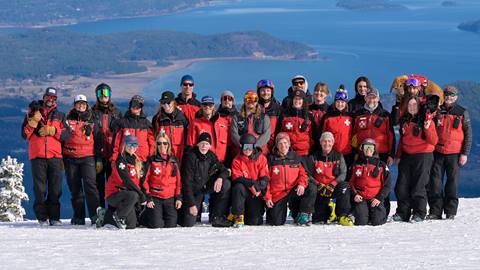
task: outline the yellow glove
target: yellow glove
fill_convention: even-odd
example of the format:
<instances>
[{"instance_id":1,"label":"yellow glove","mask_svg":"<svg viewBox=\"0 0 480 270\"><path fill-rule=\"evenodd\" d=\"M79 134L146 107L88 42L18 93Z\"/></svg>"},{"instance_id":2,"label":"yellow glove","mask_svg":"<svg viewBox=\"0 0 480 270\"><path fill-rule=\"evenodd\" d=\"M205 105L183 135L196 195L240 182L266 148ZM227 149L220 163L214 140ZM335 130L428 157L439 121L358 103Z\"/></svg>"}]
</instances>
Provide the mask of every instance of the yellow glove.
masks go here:
<instances>
[{"instance_id":1,"label":"yellow glove","mask_svg":"<svg viewBox=\"0 0 480 270\"><path fill-rule=\"evenodd\" d=\"M39 135L43 137L44 137L48 135L47 132L47 126L42 126L39 130Z\"/></svg>"},{"instance_id":2,"label":"yellow glove","mask_svg":"<svg viewBox=\"0 0 480 270\"><path fill-rule=\"evenodd\" d=\"M358 148L358 139L356 134L352 137L351 144L353 148Z\"/></svg>"},{"instance_id":3,"label":"yellow glove","mask_svg":"<svg viewBox=\"0 0 480 270\"><path fill-rule=\"evenodd\" d=\"M102 161L97 161L96 164L96 173L98 174L103 171L103 165Z\"/></svg>"},{"instance_id":4,"label":"yellow glove","mask_svg":"<svg viewBox=\"0 0 480 270\"><path fill-rule=\"evenodd\" d=\"M46 131L48 136L54 136L56 132L56 128L53 126L46 126Z\"/></svg>"},{"instance_id":5,"label":"yellow glove","mask_svg":"<svg viewBox=\"0 0 480 270\"><path fill-rule=\"evenodd\" d=\"M33 129L37 128L39 122L35 121L33 117L31 118L29 118L28 121L28 125L33 128L35 128Z\"/></svg>"}]
</instances>

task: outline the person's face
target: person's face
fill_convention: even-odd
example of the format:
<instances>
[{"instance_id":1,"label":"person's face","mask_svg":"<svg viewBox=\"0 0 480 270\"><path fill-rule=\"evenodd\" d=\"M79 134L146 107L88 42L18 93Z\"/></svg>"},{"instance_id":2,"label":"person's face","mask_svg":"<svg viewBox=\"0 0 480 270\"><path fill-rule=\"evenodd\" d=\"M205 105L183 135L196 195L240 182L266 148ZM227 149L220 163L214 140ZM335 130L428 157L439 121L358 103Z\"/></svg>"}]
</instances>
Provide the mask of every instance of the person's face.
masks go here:
<instances>
[{"instance_id":1,"label":"person's face","mask_svg":"<svg viewBox=\"0 0 480 270\"><path fill-rule=\"evenodd\" d=\"M335 108L340 111L341 111L345 110L347 106L347 102L342 100L336 100L335 103Z\"/></svg>"},{"instance_id":2,"label":"person's face","mask_svg":"<svg viewBox=\"0 0 480 270\"><path fill-rule=\"evenodd\" d=\"M46 95L45 97L44 95L44 102L47 107L51 107L55 105L56 103L57 97L55 96L50 96Z\"/></svg>"},{"instance_id":3,"label":"person's face","mask_svg":"<svg viewBox=\"0 0 480 270\"><path fill-rule=\"evenodd\" d=\"M408 111L411 115L416 115L418 112L418 105L416 100L415 99L411 99L408 103L407 107Z\"/></svg>"},{"instance_id":4,"label":"person's face","mask_svg":"<svg viewBox=\"0 0 480 270\"><path fill-rule=\"evenodd\" d=\"M305 91L305 81L303 80L296 80L292 82L292 88L295 92L295 90L300 90Z\"/></svg>"},{"instance_id":5,"label":"person's face","mask_svg":"<svg viewBox=\"0 0 480 270\"><path fill-rule=\"evenodd\" d=\"M365 157L372 157L375 151L375 147L374 145L366 144L368 145L363 145L362 150Z\"/></svg>"},{"instance_id":6,"label":"person's face","mask_svg":"<svg viewBox=\"0 0 480 270\"><path fill-rule=\"evenodd\" d=\"M367 87L367 83L364 81L360 81L357 85L357 91L359 95L365 96L367 92L368 88Z\"/></svg>"},{"instance_id":7,"label":"person's face","mask_svg":"<svg viewBox=\"0 0 480 270\"><path fill-rule=\"evenodd\" d=\"M248 158L251 154L252 156L253 151L254 150L249 148L247 149L243 149L242 151L243 155L247 156Z\"/></svg>"},{"instance_id":8,"label":"person's face","mask_svg":"<svg viewBox=\"0 0 480 270\"><path fill-rule=\"evenodd\" d=\"M296 109L302 109L303 103L303 98L299 97L294 97L293 102L293 107Z\"/></svg>"},{"instance_id":9,"label":"person's face","mask_svg":"<svg viewBox=\"0 0 480 270\"><path fill-rule=\"evenodd\" d=\"M165 112L169 114L173 112L174 108L174 104L172 103L175 101L171 101L169 102L161 102L161 106L164 111Z\"/></svg>"},{"instance_id":10,"label":"person's face","mask_svg":"<svg viewBox=\"0 0 480 270\"><path fill-rule=\"evenodd\" d=\"M448 107L449 106L455 103L456 102L458 97L457 94L453 93L451 93L447 92L446 94L445 92L445 103Z\"/></svg>"},{"instance_id":11,"label":"person's face","mask_svg":"<svg viewBox=\"0 0 480 270\"><path fill-rule=\"evenodd\" d=\"M330 138L325 138L321 140L320 141L320 142L323 152L326 154L330 153L334 144L334 141Z\"/></svg>"},{"instance_id":12,"label":"person's face","mask_svg":"<svg viewBox=\"0 0 480 270\"><path fill-rule=\"evenodd\" d=\"M408 91L411 96L418 96L419 92L420 94L421 86L408 86Z\"/></svg>"},{"instance_id":13,"label":"person's face","mask_svg":"<svg viewBox=\"0 0 480 270\"><path fill-rule=\"evenodd\" d=\"M282 139L278 141L276 146L281 155L286 155L288 153L290 146L290 144L288 140L286 139Z\"/></svg>"},{"instance_id":14,"label":"person's face","mask_svg":"<svg viewBox=\"0 0 480 270\"><path fill-rule=\"evenodd\" d=\"M214 108L214 104L212 103L205 103L201 105L202 111L204 115L211 116L213 113Z\"/></svg>"},{"instance_id":15,"label":"person's face","mask_svg":"<svg viewBox=\"0 0 480 270\"><path fill-rule=\"evenodd\" d=\"M168 148L169 144L167 140L163 138L159 138L157 142L158 152L161 154L167 154L168 152Z\"/></svg>"},{"instance_id":16,"label":"person's face","mask_svg":"<svg viewBox=\"0 0 480 270\"><path fill-rule=\"evenodd\" d=\"M227 96L223 96L221 100L222 107L230 109L233 107L233 97L229 96L225 95Z\"/></svg>"},{"instance_id":17,"label":"person's face","mask_svg":"<svg viewBox=\"0 0 480 270\"><path fill-rule=\"evenodd\" d=\"M254 101L250 102L248 102L246 103L246 107L249 112L251 112L255 110L257 105L257 101L252 102Z\"/></svg>"},{"instance_id":18,"label":"person's face","mask_svg":"<svg viewBox=\"0 0 480 270\"><path fill-rule=\"evenodd\" d=\"M259 89L259 94L262 99L266 100L270 100L272 97L272 89L268 87L264 87Z\"/></svg>"},{"instance_id":19,"label":"person's face","mask_svg":"<svg viewBox=\"0 0 480 270\"><path fill-rule=\"evenodd\" d=\"M367 104L370 108L374 108L378 105L379 101L379 97L375 95L369 94L371 95L365 96L366 105Z\"/></svg>"},{"instance_id":20,"label":"person's face","mask_svg":"<svg viewBox=\"0 0 480 270\"><path fill-rule=\"evenodd\" d=\"M82 101L78 102L77 101L74 105L75 110L79 112L85 112L87 108L87 103Z\"/></svg>"},{"instance_id":21,"label":"person's face","mask_svg":"<svg viewBox=\"0 0 480 270\"><path fill-rule=\"evenodd\" d=\"M97 99L101 102L99 103L106 104L110 101L110 97L106 96L101 96Z\"/></svg>"},{"instance_id":22,"label":"person's face","mask_svg":"<svg viewBox=\"0 0 480 270\"><path fill-rule=\"evenodd\" d=\"M318 89L314 91L313 96L315 101L319 104L323 104L325 102L327 95L325 92L320 89Z\"/></svg>"},{"instance_id":23,"label":"person's face","mask_svg":"<svg viewBox=\"0 0 480 270\"><path fill-rule=\"evenodd\" d=\"M191 96L193 93L194 83L191 81L183 81L181 87L181 93L185 96Z\"/></svg>"},{"instance_id":24,"label":"person's face","mask_svg":"<svg viewBox=\"0 0 480 270\"><path fill-rule=\"evenodd\" d=\"M197 145L199 149L200 153L204 154L204 155L209 151L211 147L210 143L209 143L205 141L202 141L197 144Z\"/></svg>"},{"instance_id":25,"label":"person's face","mask_svg":"<svg viewBox=\"0 0 480 270\"><path fill-rule=\"evenodd\" d=\"M138 147L138 144L127 144L125 150L125 151L131 155L135 153Z\"/></svg>"},{"instance_id":26,"label":"person's face","mask_svg":"<svg viewBox=\"0 0 480 270\"><path fill-rule=\"evenodd\" d=\"M132 107L131 106L130 111L133 115L135 115L139 116L141 113L142 108L140 107Z\"/></svg>"}]
</instances>

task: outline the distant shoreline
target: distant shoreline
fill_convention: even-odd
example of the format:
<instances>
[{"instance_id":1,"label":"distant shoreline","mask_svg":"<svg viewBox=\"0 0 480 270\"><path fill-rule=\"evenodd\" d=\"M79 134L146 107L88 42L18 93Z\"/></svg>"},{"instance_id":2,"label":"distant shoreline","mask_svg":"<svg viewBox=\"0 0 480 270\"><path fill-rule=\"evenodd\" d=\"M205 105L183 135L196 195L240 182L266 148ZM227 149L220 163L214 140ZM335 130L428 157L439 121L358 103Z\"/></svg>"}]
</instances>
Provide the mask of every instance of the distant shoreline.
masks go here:
<instances>
[{"instance_id":1,"label":"distant shoreline","mask_svg":"<svg viewBox=\"0 0 480 270\"><path fill-rule=\"evenodd\" d=\"M30 81L14 82L4 85L0 88L0 98L23 96L27 98L40 98L43 94L43 89L49 86L53 86L59 88L59 102L66 103L70 103L74 96L80 94L84 94L91 100L95 99L94 90L99 83L104 82L110 85L113 91L113 95L116 100L127 100L136 94L144 94L143 90L151 81L159 79L163 75L179 70L184 69L195 63L210 61L244 60L259 61L267 60L278 61L289 61L296 60L286 56L275 57L265 56L251 56L247 57L227 57L199 58L176 60L170 61L172 65L164 66L156 66L156 61L141 61L137 63L145 66L147 70L143 72L124 74L100 75L95 77L77 76L70 75L53 77L49 80L41 81ZM304 61L322 61L322 59L316 60L301 60Z\"/></svg>"}]
</instances>

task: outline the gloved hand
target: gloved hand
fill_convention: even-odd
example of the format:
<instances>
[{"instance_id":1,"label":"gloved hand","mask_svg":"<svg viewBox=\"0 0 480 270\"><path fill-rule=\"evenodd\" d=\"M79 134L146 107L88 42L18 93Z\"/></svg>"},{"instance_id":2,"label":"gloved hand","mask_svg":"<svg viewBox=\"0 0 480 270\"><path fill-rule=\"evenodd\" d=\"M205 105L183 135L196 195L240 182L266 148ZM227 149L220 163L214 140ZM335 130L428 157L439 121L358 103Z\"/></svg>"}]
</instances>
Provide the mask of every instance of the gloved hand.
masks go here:
<instances>
[{"instance_id":1,"label":"gloved hand","mask_svg":"<svg viewBox=\"0 0 480 270\"><path fill-rule=\"evenodd\" d=\"M330 184L326 185L325 190L325 197L331 197L335 189L335 186L333 184L329 183Z\"/></svg>"},{"instance_id":2,"label":"gloved hand","mask_svg":"<svg viewBox=\"0 0 480 270\"><path fill-rule=\"evenodd\" d=\"M46 135L49 136L54 136L56 132L56 128L53 126L45 126L46 128Z\"/></svg>"},{"instance_id":3,"label":"gloved hand","mask_svg":"<svg viewBox=\"0 0 480 270\"><path fill-rule=\"evenodd\" d=\"M84 133L87 137L91 135L92 131L92 129L91 125L87 124L84 126Z\"/></svg>"},{"instance_id":4,"label":"gloved hand","mask_svg":"<svg viewBox=\"0 0 480 270\"><path fill-rule=\"evenodd\" d=\"M101 161L97 161L95 165L96 165L96 173L98 174L103 171L103 162Z\"/></svg>"},{"instance_id":5,"label":"gloved hand","mask_svg":"<svg viewBox=\"0 0 480 270\"><path fill-rule=\"evenodd\" d=\"M38 134L43 137L47 136L47 126L43 126L39 129Z\"/></svg>"},{"instance_id":6,"label":"gloved hand","mask_svg":"<svg viewBox=\"0 0 480 270\"><path fill-rule=\"evenodd\" d=\"M317 188L317 192L321 195L323 194L326 187L327 186L322 183L318 183Z\"/></svg>"},{"instance_id":7,"label":"gloved hand","mask_svg":"<svg viewBox=\"0 0 480 270\"><path fill-rule=\"evenodd\" d=\"M32 117L28 118L28 125L33 128L37 128L38 124L41 120L42 119L42 115L41 115L40 111L35 111L37 112L34 112Z\"/></svg>"}]
</instances>

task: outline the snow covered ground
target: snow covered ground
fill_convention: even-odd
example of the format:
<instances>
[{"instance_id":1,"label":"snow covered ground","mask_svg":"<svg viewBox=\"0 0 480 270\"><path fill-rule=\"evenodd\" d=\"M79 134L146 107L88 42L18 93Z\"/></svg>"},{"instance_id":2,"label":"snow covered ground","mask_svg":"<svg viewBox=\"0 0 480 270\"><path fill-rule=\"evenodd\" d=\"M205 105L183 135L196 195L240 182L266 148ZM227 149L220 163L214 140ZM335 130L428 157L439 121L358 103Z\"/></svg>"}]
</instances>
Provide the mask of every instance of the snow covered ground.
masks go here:
<instances>
[{"instance_id":1,"label":"snow covered ground","mask_svg":"<svg viewBox=\"0 0 480 270\"><path fill-rule=\"evenodd\" d=\"M238 229L228 228L214 228L205 225L192 228L160 229L155 230L143 229L124 231L102 229L98 230L91 227L65 225L61 227L39 228L34 221L15 223L0 223L0 269L7 269L344 269L480 269L480 199L461 199L459 213L456 220L428 221L416 224L408 223L391 223L378 227L344 227L337 225L314 225L310 227L299 227L292 225L280 227L261 226ZM395 208L395 202L392 207L392 213Z\"/></svg>"}]
</instances>

